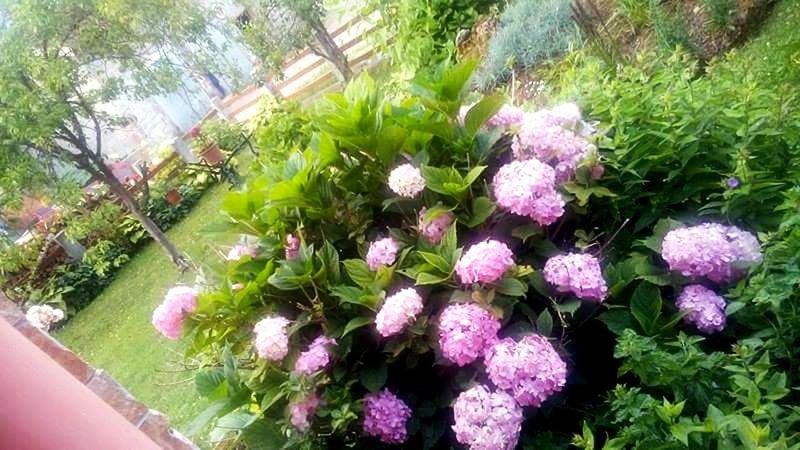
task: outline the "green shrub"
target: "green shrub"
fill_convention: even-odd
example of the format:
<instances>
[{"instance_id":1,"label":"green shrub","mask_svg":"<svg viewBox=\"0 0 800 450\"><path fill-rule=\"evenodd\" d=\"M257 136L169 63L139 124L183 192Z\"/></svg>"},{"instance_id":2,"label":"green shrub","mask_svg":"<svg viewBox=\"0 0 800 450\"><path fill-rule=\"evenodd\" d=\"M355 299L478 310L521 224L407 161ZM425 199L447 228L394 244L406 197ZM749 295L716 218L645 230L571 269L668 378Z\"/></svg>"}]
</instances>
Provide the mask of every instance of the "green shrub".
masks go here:
<instances>
[{"instance_id":1,"label":"green shrub","mask_svg":"<svg viewBox=\"0 0 800 450\"><path fill-rule=\"evenodd\" d=\"M278 103L268 98L262 107L257 119L253 134L254 143L259 153L258 166L266 165L276 161L282 160L293 150L305 148L308 144L313 130L308 113L296 102L286 100Z\"/></svg>"},{"instance_id":2,"label":"green shrub","mask_svg":"<svg viewBox=\"0 0 800 450\"><path fill-rule=\"evenodd\" d=\"M564 52L577 37L576 29L570 16L570 0L517 0L504 11L500 18L498 30L489 43L489 48L477 80L481 88L488 88L504 81L509 77L513 68L527 69Z\"/></svg>"}]
</instances>

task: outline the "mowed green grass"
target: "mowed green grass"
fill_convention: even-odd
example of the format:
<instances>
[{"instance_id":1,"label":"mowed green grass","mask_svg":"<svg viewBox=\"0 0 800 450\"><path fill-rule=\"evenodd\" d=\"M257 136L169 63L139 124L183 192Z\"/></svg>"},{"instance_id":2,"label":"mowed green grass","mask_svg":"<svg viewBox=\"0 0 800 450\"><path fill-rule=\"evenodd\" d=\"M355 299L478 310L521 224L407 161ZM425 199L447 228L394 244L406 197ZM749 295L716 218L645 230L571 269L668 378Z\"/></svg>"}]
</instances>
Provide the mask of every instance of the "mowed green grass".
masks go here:
<instances>
[{"instance_id":1,"label":"mowed green grass","mask_svg":"<svg viewBox=\"0 0 800 450\"><path fill-rule=\"evenodd\" d=\"M177 282L193 284L195 275L188 273L182 276L158 245L150 243L133 257L131 261L121 270L111 285L95 300L55 334L58 339L95 367L105 369L135 396L150 407L165 413L174 427L182 431L207 404L195 391L192 372L182 370L180 363L186 343L162 338L150 324L152 311L161 301L166 291ZM215 246L231 243L212 241L217 235L199 233L204 225L216 219L222 199L229 189L227 184L218 184L209 189L187 217L166 233L172 241L200 265L210 258L218 258L214 251Z\"/></svg>"}]
</instances>

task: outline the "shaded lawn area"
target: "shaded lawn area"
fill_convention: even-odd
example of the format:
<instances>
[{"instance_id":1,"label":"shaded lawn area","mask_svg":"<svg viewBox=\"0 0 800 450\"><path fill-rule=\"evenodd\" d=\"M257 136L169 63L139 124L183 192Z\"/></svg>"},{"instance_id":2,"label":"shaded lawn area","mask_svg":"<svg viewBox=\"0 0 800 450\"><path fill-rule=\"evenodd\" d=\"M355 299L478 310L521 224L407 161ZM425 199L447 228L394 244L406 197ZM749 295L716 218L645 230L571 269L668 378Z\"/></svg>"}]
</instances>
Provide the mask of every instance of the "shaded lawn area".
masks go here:
<instances>
[{"instance_id":1,"label":"shaded lawn area","mask_svg":"<svg viewBox=\"0 0 800 450\"><path fill-rule=\"evenodd\" d=\"M135 255L129 263L121 269L112 283L88 306L56 333L55 337L95 367L105 369L135 396L149 406L168 415L171 425L182 431L207 404L195 391L192 373L180 371L179 361L186 344L162 338L150 324L152 311L161 301L167 290L178 281L193 285L195 275L188 273L182 276L158 245L151 242ZM166 233L180 250L188 254L200 265L210 258L218 258L212 246L231 242L214 242L215 234L201 234L198 230L217 217L221 200L230 189L225 183L211 187L186 218Z\"/></svg>"}]
</instances>

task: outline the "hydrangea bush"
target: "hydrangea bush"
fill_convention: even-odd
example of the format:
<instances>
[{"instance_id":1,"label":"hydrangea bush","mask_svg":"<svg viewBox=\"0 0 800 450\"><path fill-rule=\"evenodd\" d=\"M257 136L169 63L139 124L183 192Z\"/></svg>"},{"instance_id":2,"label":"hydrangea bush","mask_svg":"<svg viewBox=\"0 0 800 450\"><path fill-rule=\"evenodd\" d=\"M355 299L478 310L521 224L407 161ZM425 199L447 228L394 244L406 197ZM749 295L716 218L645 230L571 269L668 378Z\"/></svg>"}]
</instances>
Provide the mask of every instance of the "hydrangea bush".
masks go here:
<instances>
[{"instance_id":1,"label":"hydrangea bush","mask_svg":"<svg viewBox=\"0 0 800 450\"><path fill-rule=\"evenodd\" d=\"M468 104L472 62L444 68L438 75L419 79L413 95L388 96L366 74L353 81L342 93L330 94L318 105L313 121L317 130L308 147L277 163L224 200L222 229L259 239L258 253L236 252L253 258L230 258L193 302L177 303L172 292L154 314L154 325L168 337L190 336L189 355L204 366L197 375L197 388L213 402L190 428L193 432L214 421L212 436L248 440L270 429L293 447L405 445L409 448L461 445L473 449L510 449L539 440L566 443L586 418L573 412L596 406L613 386L611 354L615 333L636 330L650 337L676 330L697 335L725 332L726 301L718 293L762 259L758 242L750 233L725 223L685 225L669 220L615 242L620 229L593 230L591 200L616 195L603 187L603 160L595 145L602 137L574 103L534 111L509 105L495 93ZM704 242L696 237L696 226L717 232Z\"/></svg>"}]
</instances>

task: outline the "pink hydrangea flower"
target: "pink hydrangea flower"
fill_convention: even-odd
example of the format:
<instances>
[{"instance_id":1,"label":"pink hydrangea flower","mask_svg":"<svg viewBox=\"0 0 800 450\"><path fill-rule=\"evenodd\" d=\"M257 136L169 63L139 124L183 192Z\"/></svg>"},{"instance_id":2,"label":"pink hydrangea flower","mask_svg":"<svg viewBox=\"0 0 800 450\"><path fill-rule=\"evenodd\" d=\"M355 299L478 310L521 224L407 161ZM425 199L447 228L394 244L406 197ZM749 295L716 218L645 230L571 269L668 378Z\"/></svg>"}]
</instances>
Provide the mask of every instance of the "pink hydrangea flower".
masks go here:
<instances>
[{"instance_id":1,"label":"pink hydrangea flower","mask_svg":"<svg viewBox=\"0 0 800 450\"><path fill-rule=\"evenodd\" d=\"M309 428L310 424L309 418L314 415L321 402L317 395L312 395L303 400L297 401L290 403L289 407L292 425L302 432L304 432Z\"/></svg>"},{"instance_id":2,"label":"pink hydrangea flower","mask_svg":"<svg viewBox=\"0 0 800 450\"><path fill-rule=\"evenodd\" d=\"M487 386L477 385L458 395L453 405L455 422L452 428L459 443L466 445L471 450L512 450L516 447L519 437L523 420L523 413L522 409L509 394L501 391L491 392Z\"/></svg>"},{"instance_id":3,"label":"pink hydrangea flower","mask_svg":"<svg viewBox=\"0 0 800 450\"><path fill-rule=\"evenodd\" d=\"M305 352L301 353L296 362L294 368L295 373L301 375L310 375L326 368L330 363L331 357L328 346L332 345L336 345L336 341L323 335L321 335L313 341Z\"/></svg>"},{"instance_id":4,"label":"pink hydrangea flower","mask_svg":"<svg viewBox=\"0 0 800 450\"><path fill-rule=\"evenodd\" d=\"M167 293L162 303L154 310L152 318L152 324L161 334L170 339L179 339L182 333L184 319L196 310L198 293L196 289L185 286L177 286L170 289Z\"/></svg>"},{"instance_id":5,"label":"pink hydrangea flower","mask_svg":"<svg viewBox=\"0 0 800 450\"><path fill-rule=\"evenodd\" d=\"M543 121L535 119L529 119L524 122L520 131L515 137L512 143L512 151L517 159L524 160L535 158L542 162L550 164L555 170L555 181L559 184L571 179L580 162L595 149L590 143L570 130L558 125L550 125Z\"/></svg>"},{"instance_id":6,"label":"pink hydrangea flower","mask_svg":"<svg viewBox=\"0 0 800 450\"><path fill-rule=\"evenodd\" d=\"M442 239L450 227L454 220L454 215L450 212L444 212L429 220L425 220L425 215L427 210L424 207L420 212L418 218L418 227L420 234L428 240L432 244L438 244Z\"/></svg>"},{"instance_id":7,"label":"pink hydrangea flower","mask_svg":"<svg viewBox=\"0 0 800 450\"><path fill-rule=\"evenodd\" d=\"M300 239L293 234L289 233L286 237L286 241L284 249L285 255L285 259L289 261L294 260L298 258L300 249L301 243Z\"/></svg>"},{"instance_id":8,"label":"pink hydrangea flower","mask_svg":"<svg viewBox=\"0 0 800 450\"><path fill-rule=\"evenodd\" d=\"M387 389L365 396L364 411L364 420L363 427L365 434L379 438L383 442L389 444L400 444L406 441L408 436L407 427L408 420L411 416L411 410L403 401Z\"/></svg>"},{"instance_id":9,"label":"pink hydrangea flower","mask_svg":"<svg viewBox=\"0 0 800 450\"><path fill-rule=\"evenodd\" d=\"M482 283L488 283L496 281L502 278L505 273L514 263L512 251L503 243L495 240L486 240L470 247L460 258L456 263L455 270L461 282L467 284L479 282Z\"/></svg>"},{"instance_id":10,"label":"pink hydrangea flower","mask_svg":"<svg viewBox=\"0 0 800 450\"><path fill-rule=\"evenodd\" d=\"M288 337L286 328L289 323L288 319L278 316L269 316L259 321L254 327L255 335L255 347L260 358L272 361L281 361L288 353Z\"/></svg>"},{"instance_id":11,"label":"pink hydrangea flower","mask_svg":"<svg viewBox=\"0 0 800 450\"><path fill-rule=\"evenodd\" d=\"M376 328L382 337L389 337L400 333L409 325L413 322L423 309L423 300L414 288L406 288L399 291L386 299L382 307L376 316L375 322Z\"/></svg>"},{"instance_id":12,"label":"pink hydrangea flower","mask_svg":"<svg viewBox=\"0 0 800 450\"><path fill-rule=\"evenodd\" d=\"M547 339L539 335L532 335L522 338L518 343L509 338L501 340L486 352L486 369L490 379L497 387L510 393L519 405L537 407L551 396L561 390L565 384L567 371L566 365Z\"/></svg>"},{"instance_id":13,"label":"pink hydrangea flower","mask_svg":"<svg viewBox=\"0 0 800 450\"><path fill-rule=\"evenodd\" d=\"M577 104L570 102L554 106L548 110L545 110L544 115L548 117L549 123L567 128L574 129L582 119L582 114Z\"/></svg>"},{"instance_id":14,"label":"pink hydrangea flower","mask_svg":"<svg viewBox=\"0 0 800 450\"><path fill-rule=\"evenodd\" d=\"M524 111L512 105L503 105L499 111L487 121L486 125L490 128L500 127L505 129L513 127L517 127L521 125L524 119L525 115Z\"/></svg>"},{"instance_id":15,"label":"pink hydrangea flower","mask_svg":"<svg viewBox=\"0 0 800 450\"><path fill-rule=\"evenodd\" d=\"M671 270L677 271L688 277L705 277L717 283L724 283L736 280L744 274L746 266L760 262L762 258L759 244L755 236L736 227L712 223L705 223L700 225L672 230L665 237L662 243L661 253Z\"/></svg>"},{"instance_id":16,"label":"pink hydrangea flower","mask_svg":"<svg viewBox=\"0 0 800 450\"><path fill-rule=\"evenodd\" d=\"M681 312L689 312L684 316L684 320L693 324L700 331L707 334L711 334L722 331L726 325L726 312L725 314L726 303L724 299L713 291L701 285L694 284L685 286L675 303Z\"/></svg>"},{"instance_id":17,"label":"pink hydrangea flower","mask_svg":"<svg viewBox=\"0 0 800 450\"><path fill-rule=\"evenodd\" d=\"M515 214L529 217L541 225L550 225L564 214L564 201L556 189L555 180L555 171L549 166L534 158L523 161L514 161L501 167L495 175L493 181L494 194L498 205L503 209Z\"/></svg>"},{"instance_id":18,"label":"pink hydrangea flower","mask_svg":"<svg viewBox=\"0 0 800 450\"><path fill-rule=\"evenodd\" d=\"M229 261L238 261L243 257L248 255L254 259L258 254L258 248L253 246L241 245L234 245L231 249L225 258Z\"/></svg>"},{"instance_id":19,"label":"pink hydrangea flower","mask_svg":"<svg viewBox=\"0 0 800 450\"><path fill-rule=\"evenodd\" d=\"M607 296L607 285L603 277L599 262L595 257L587 254L569 253L570 254L553 256L547 260L543 273L545 280L555 287L557 291L564 293L570 292L581 299L597 302L602 302Z\"/></svg>"},{"instance_id":20,"label":"pink hydrangea flower","mask_svg":"<svg viewBox=\"0 0 800 450\"><path fill-rule=\"evenodd\" d=\"M392 238L388 237L373 242L370 244L366 258L369 268L374 271L379 269L383 265L387 266L392 265L395 261L399 249L398 245Z\"/></svg>"},{"instance_id":21,"label":"pink hydrangea flower","mask_svg":"<svg viewBox=\"0 0 800 450\"><path fill-rule=\"evenodd\" d=\"M64 319L65 317L64 311L46 304L38 304L30 306L25 315L28 322L35 327L46 331L50 329L54 324Z\"/></svg>"},{"instance_id":22,"label":"pink hydrangea flower","mask_svg":"<svg viewBox=\"0 0 800 450\"><path fill-rule=\"evenodd\" d=\"M389 175L388 183L391 190L398 195L402 197L411 198L415 197L423 191L425 187L425 181L421 173L420 169L410 164L404 164L395 168Z\"/></svg>"},{"instance_id":23,"label":"pink hydrangea flower","mask_svg":"<svg viewBox=\"0 0 800 450\"><path fill-rule=\"evenodd\" d=\"M444 309L440 316L439 323L439 342L443 357L459 366L464 366L471 363L484 355L485 351L497 341L497 335L501 327L501 322L489 312L475 304L451 304Z\"/></svg>"}]
</instances>

